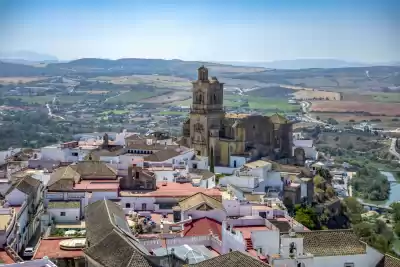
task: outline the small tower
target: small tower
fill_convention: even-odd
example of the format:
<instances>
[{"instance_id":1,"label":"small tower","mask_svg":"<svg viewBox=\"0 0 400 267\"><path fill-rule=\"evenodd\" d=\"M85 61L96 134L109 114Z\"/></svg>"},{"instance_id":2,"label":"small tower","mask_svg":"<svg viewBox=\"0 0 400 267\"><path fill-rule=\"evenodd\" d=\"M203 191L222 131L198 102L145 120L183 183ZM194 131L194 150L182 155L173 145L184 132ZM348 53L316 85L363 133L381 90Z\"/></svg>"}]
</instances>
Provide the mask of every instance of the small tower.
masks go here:
<instances>
[{"instance_id":1,"label":"small tower","mask_svg":"<svg viewBox=\"0 0 400 267\"><path fill-rule=\"evenodd\" d=\"M104 148L108 148L109 144L109 137L107 133L105 133L103 137L103 142L102 147Z\"/></svg>"},{"instance_id":2,"label":"small tower","mask_svg":"<svg viewBox=\"0 0 400 267\"><path fill-rule=\"evenodd\" d=\"M205 65L202 65L198 70L198 81L208 81L208 69L203 66Z\"/></svg>"}]
</instances>

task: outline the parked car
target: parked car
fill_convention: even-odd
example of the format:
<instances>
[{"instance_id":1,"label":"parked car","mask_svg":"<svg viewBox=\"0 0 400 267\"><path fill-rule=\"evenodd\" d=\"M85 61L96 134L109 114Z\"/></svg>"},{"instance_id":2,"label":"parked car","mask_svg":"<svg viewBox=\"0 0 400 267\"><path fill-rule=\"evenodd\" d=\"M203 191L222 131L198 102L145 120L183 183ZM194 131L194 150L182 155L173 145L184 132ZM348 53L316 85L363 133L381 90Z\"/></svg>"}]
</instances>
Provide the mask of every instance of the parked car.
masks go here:
<instances>
[{"instance_id":1,"label":"parked car","mask_svg":"<svg viewBox=\"0 0 400 267\"><path fill-rule=\"evenodd\" d=\"M32 257L34 254L34 248L32 247L29 247L25 248L25 249L23 253L23 256L26 257Z\"/></svg>"}]
</instances>

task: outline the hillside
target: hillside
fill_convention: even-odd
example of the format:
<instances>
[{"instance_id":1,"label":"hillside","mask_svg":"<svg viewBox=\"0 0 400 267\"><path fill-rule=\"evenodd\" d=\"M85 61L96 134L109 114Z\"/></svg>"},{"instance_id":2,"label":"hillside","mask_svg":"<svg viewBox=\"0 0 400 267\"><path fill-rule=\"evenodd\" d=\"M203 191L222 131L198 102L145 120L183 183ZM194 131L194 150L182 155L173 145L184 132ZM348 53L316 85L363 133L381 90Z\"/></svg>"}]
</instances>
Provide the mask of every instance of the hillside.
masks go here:
<instances>
[{"instance_id":1,"label":"hillside","mask_svg":"<svg viewBox=\"0 0 400 267\"><path fill-rule=\"evenodd\" d=\"M205 62L174 60L150 59L140 59L130 58L114 60L93 58L84 58L64 63L49 63L45 65L37 66L29 66L22 64L18 64L6 62L1 62L0 67L0 77L34 76L43 75L49 76L56 75L79 75L88 77L105 76L142 75L152 75L154 74L168 76L174 76L193 79L196 76L194 70L203 64L211 70L213 75L220 76L241 73L257 72L265 70L263 68L243 67Z\"/></svg>"}]
</instances>

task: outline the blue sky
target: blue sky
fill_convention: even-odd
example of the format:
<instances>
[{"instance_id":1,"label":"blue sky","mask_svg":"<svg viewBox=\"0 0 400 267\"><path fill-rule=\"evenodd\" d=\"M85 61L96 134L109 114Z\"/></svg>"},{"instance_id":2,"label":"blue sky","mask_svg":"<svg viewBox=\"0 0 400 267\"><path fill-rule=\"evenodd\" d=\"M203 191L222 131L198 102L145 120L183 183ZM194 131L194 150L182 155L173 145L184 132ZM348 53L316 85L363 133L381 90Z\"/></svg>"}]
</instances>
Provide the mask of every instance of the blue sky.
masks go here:
<instances>
[{"instance_id":1,"label":"blue sky","mask_svg":"<svg viewBox=\"0 0 400 267\"><path fill-rule=\"evenodd\" d=\"M28 50L55 55L61 59L73 59L85 57L116 58L130 57L222 61L267 61L304 58L331 58L367 62L400 61L400 15L400 0L237 0L64 0L0 0L0 51Z\"/></svg>"}]
</instances>

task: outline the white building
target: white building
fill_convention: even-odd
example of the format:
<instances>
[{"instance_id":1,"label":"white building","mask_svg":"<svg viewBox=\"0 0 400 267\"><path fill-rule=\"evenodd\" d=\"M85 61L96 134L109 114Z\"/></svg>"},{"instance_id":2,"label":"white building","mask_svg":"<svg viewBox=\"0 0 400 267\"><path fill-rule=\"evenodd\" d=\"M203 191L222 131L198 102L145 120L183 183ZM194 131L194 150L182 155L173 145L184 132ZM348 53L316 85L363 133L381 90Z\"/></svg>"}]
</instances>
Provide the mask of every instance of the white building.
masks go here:
<instances>
[{"instance_id":1,"label":"white building","mask_svg":"<svg viewBox=\"0 0 400 267\"><path fill-rule=\"evenodd\" d=\"M40 217L43 210L42 207L43 186L40 181L29 176L22 178L8 190L5 196L5 205L8 207L13 207L16 211L16 217L17 223L14 229L15 233L7 238L7 245L18 252L26 246L40 225Z\"/></svg>"},{"instance_id":2,"label":"white building","mask_svg":"<svg viewBox=\"0 0 400 267\"><path fill-rule=\"evenodd\" d=\"M316 160L318 159L318 152L315 146L314 145L313 140L306 140L298 139L294 139L293 142L293 149L292 156L294 156L294 152L296 148L301 148L304 150L305 158L305 159Z\"/></svg>"}]
</instances>

